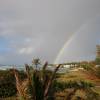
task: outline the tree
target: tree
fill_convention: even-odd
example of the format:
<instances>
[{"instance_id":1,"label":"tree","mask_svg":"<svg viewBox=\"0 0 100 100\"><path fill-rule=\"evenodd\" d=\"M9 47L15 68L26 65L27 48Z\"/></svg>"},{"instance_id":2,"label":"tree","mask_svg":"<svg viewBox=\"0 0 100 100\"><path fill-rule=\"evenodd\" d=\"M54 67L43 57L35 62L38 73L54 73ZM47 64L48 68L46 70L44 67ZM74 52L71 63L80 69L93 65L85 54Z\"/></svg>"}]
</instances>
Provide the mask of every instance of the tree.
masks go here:
<instances>
[{"instance_id":1,"label":"tree","mask_svg":"<svg viewBox=\"0 0 100 100\"><path fill-rule=\"evenodd\" d=\"M36 70L37 68L40 63L40 59L38 58L32 60L32 64L35 65Z\"/></svg>"},{"instance_id":2,"label":"tree","mask_svg":"<svg viewBox=\"0 0 100 100\"><path fill-rule=\"evenodd\" d=\"M100 57L97 57L95 60L96 65L100 65Z\"/></svg>"},{"instance_id":3,"label":"tree","mask_svg":"<svg viewBox=\"0 0 100 100\"><path fill-rule=\"evenodd\" d=\"M54 72L50 73L50 75L48 75L48 73L46 69L46 68L48 65L47 61L43 66L41 71L36 70L34 69L30 69L30 66L26 64L25 66L26 70L27 78L25 81L22 81L19 77L18 72L17 74L16 70L14 70L16 81L16 85L20 99L21 100L47 100L49 96L49 92L53 83L53 81L55 78L56 73L61 65L59 65L55 68ZM36 65L38 64L38 60L36 60Z\"/></svg>"}]
</instances>

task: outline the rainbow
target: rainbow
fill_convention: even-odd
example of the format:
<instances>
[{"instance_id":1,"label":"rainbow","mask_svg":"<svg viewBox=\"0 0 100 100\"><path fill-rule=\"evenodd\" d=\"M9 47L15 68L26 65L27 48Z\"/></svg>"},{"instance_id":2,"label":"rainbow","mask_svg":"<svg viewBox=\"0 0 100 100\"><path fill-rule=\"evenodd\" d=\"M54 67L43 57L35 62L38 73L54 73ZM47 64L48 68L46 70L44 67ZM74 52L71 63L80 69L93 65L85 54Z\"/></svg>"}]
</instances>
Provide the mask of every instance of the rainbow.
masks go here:
<instances>
[{"instance_id":1,"label":"rainbow","mask_svg":"<svg viewBox=\"0 0 100 100\"><path fill-rule=\"evenodd\" d=\"M64 51L69 44L70 46L70 44L75 36L78 34L80 34L80 31L86 27L87 25L88 24L83 24L79 29L79 30L74 33L71 37L71 38L68 39L70 40L67 40L59 52L54 62L54 64L55 64L59 63L60 59L64 52Z\"/></svg>"},{"instance_id":2,"label":"rainbow","mask_svg":"<svg viewBox=\"0 0 100 100\"><path fill-rule=\"evenodd\" d=\"M56 64L57 62L58 64L60 60L62 55L63 55L64 52L67 46L70 45L70 44L73 39L77 34L81 34L81 30L88 26L90 24L94 22L95 22L96 19L100 17L100 15L96 15L96 16L90 19L81 25L81 27L73 34L71 38L69 38L69 41L68 39L60 50L54 62Z\"/></svg>"},{"instance_id":3,"label":"rainbow","mask_svg":"<svg viewBox=\"0 0 100 100\"><path fill-rule=\"evenodd\" d=\"M67 40L59 52L54 62L54 64L58 63L61 57L62 56L65 49L71 42L73 39L74 34L69 40Z\"/></svg>"}]
</instances>

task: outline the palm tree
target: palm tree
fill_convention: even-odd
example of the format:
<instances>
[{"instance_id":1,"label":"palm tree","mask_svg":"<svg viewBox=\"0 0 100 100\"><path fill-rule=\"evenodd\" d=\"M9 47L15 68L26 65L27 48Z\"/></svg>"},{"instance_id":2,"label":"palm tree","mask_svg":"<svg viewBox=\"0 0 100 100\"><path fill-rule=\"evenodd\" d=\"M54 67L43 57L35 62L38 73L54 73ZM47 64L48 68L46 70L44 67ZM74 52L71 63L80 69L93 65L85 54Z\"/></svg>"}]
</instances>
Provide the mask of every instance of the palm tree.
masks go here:
<instances>
[{"instance_id":1,"label":"palm tree","mask_svg":"<svg viewBox=\"0 0 100 100\"><path fill-rule=\"evenodd\" d=\"M26 70L27 78L25 81L21 81L21 79L19 77L18 72L17 74L16 70L14 70L16 81L16 85L18 92L18 93L21 98L20 100L47 100L49 96L49 94L53 81L55 78L56 73L58 70L60 66L59 64L55 69L54 72L50 73L47 72L46 68L48 65L47 61L43 66L42 69L42 71L34 70L35 69L30 69L29 65L26 64L25 66Z\"/></svg>"},{"instance_id":2,"label":"palm tree","mask_svg":"<svg viewBox=\"0 0 100 100\"><path fill-rule=\"evenodd\" d=\"M40 63L40 60L41 59L37 58L32 60L32 64L35 65L36 69L37 69L37 68Z\"/></svg>"}]
</instances>

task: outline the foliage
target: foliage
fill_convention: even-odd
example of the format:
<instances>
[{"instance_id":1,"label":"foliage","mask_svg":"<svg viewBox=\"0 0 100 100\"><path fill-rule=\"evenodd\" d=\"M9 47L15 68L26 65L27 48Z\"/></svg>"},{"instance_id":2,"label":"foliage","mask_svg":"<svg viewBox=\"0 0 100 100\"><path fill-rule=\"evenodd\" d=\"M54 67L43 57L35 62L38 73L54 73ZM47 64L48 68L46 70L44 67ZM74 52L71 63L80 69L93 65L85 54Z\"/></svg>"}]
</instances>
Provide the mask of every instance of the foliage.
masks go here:
<instances>
[{"instance_id":1,"label":"foliage","mask_svg":"<svg viewBox=\"0 0 100 100\"><path fill-rule=\"evenodd\" d=\"M88 71L91 70L93 69L91 68L93 68L91 64L87 63L88 64L81 64L81 67Z\"/></svg>"},{"instance_id":2,"label":"foliage","mask_svg":"<svg viewBox=\"0 0 100 100\"><path fill-rule=\"evenodd\" d=\"M81 81L73 81L63 82L59 82L55 81L54 86L54 87L57 91L59 90L63 91L62 90L70 88L82 89L91 88L89 87L94 87L94 85L93 84L89 82L83 81L79 80Z\"/></svg>"},{"instance_id":3,"label":"foliage","mask_svg":"<svg viewBox=\"0 0 100 100\"><path fill-rule=\"evenodd\" d=\"M59 91L63 91L67 89L72 89L72 91L68 93L67 93L65 98L67 98L64 100L72 100L73 96L75 96L75 94L78 90L85 91L85 96L87 97L83 100L88 100L92 99L95 100L99 100L100 98L99 99L99 94L98 94L92 90L92 86L93 87L95 86L91 83L86 81L80 81L82 80L78 81L71 81L67 82L69 81L65 82L59 82L55 81L54 87L57 92ZM83 97L77 97L80 98L79 100L83 99L81 98Z\"/></svg>"},{"instance_id":4,"label":"foliage","mask_svg":"<svg viewBox=\"0 0 100 100\"><path fill-rule=\"evenodd\" d=\"M15 79L14 74L12 69L8 69L10 70L0 70L0 98L3 98L11 96L16 95L17 89L16 91ZM19 75L20 73L20 78L23 79L26 77L23 71L18 71ZM17 71L17 70L16 69L16 71Z\"/></svg>"},{"instance_id":5,"label":"foliage","mask_svg":"<svg viewBox=\"0 0 100 100\"><path fill-rule=\"evenodd\" d=\"M33 59L32 62L33 65L35 65L36 70L37 68L40 63L40 59L38 57L37 59Z\"/></svg>"},{"instance_id":6,"label":"foliage","mask_svg":"<svg viewBox=\"0 0 100 100\"><path fill-rule=\"evenodd\" d=\"M100 58L98 56L95 60L96 65L100 65Z\"/></svg>"},{"instance_id":7,"label":"foliage","mask_svg":"<svg viewBox=\"0 0 100 100\"><path fill-rule=\"evenodd\" d=\"M10 82L8 82L0 84L0 97L3 98L12 96L16 94L16 89L15 84L14 84Z\"/></svg>"},{"instance_id":8,"label":"foliage","mask_svg":"<svg viewBox=\"0 0 100 100\"><path fill-rule=\"evenodd\" d=\"M48 74L46 71L46 68L48 64L47 62L43 65L42 70L43 71L40 71L36 69L32 69L32 68L30 69L29 65L26 64L25 67L26 67L26 71L27 77L26 81L27 82L23 81L19 78L19 74L15 71L17 70L14 70L16 81L16 85L18 92L19 95L21 100L47 100L50 94L50 90L54 79L55 79L56 72L57 72L60 66L59 64L55 69L54 72ZM26 83L26 86L25 84Z\"/></svg>"},{"instance_id":9,"label":"foliage","mask_svg":"<svg viewBox=\"0 0 100 100\"><path fill-rule=\"evenodd\" d=\"M54 99L55 100L55 94L59 92L64 92L65 95L64 100L73 100L73 97L75 98L74 100L98 100L100 99L98 94L95 92L93 90L94 85L91 83L86 81L78 80L67 80L66 82L57 80L63 74L59 73L56 73L61 65L58 65L55 69L54 71L47 70L48 63L46 62L43 66L41 70L38 70L38 68L34 68L39 64L41 65L39 60L31 63L33 63L34 64L30 66L26 64L25 66L26 70L25 72L23 71L19 71L15 69L12 69L4 71L0 71L0 100L6 98L4 97L8 97L16 95L17 92L20 100L50 100ZM86 72L90 72L90 71L95 74L99 77L100 75L100 67L94 67L94 65L90 63L81 63L81 67L82 67L88 71ZM78 90L85 93L85 98L82 97L78 95L76 95ZM66 79L69 77L65 77Z\"/></svg>"},{"instance_id":10,"label":"foliage","mask_svg":"<svg viewBox=\"0 0 100 100\"><path fill-rule=\"evenodd\" d=\"M3 71L2 69L0 72L0 98L8 97L16 94L16 88L15 84L14 73L13 75L12 71L8 70Z\"/></svg>"},{"instance_id":11,"label":"foliage","mask_svg":"<svg viewBox=\"0 0 100 100\"><path fill-rule=\"evenodd\" d=\"M96 72L95 72L97 77L100 78L100 66L96 68Z\"/></svg>"}]
</instances>

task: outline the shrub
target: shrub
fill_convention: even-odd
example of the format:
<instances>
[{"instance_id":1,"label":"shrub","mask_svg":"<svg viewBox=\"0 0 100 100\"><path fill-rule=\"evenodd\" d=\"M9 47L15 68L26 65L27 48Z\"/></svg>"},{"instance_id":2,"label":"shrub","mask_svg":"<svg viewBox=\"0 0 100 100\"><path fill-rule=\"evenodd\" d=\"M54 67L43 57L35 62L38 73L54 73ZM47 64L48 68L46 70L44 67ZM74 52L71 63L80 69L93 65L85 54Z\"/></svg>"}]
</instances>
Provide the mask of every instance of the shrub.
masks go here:
<instances>
[{"instance_id":1,"label":"shrub","mask_svg":"<svg viewBox=\"0 0 100 100\"><path fill-rule=\"evenodd\" d=\"M96 65L100 65L100 58L98 56L95 60Z\"/></svg>"},{"instance_id":2,"label":"shrub","mask_svg":"<svg viewBox=\"0 0 100 100\"><path fill-rule=\"evenodd\" d=\"M100 67L98 67L98 69L97 67L95 72L97 77L100 78Z\"/></svg>"},{"instance_id":3,"label":"shrub","mask_svg":"<svg viewBox=\"0 0 100 100\"><path fill-rule=\"evenodd\" d=\"M0 98L3 98L16 95L17 91L16 88L16 84L14 74L12 69L8 69L10 70L0 70ZM20 75L20 77L22 80L25 79L26 76L24 72L22 71L17 71Z\"/></svg>"},{"instance_id":4,"label":"shrub","mask_svg":"<svg viewBox=\"0 0 100 100\"><path fill-rule=\"evenodd\" d=\"M14 84L10 82L5 82L7 83L1 83L0 86L0 98L3 98L12 96L16 94L16 89L15 84Z\"/></svg>"},{"instance_id":5,"label":"shrub","mask_svg":"<svg viewBox=\"0 0 100 100\"><path fill-rule=\"evenodd\" d=\"M15 69L14 71L16 80L16 85L18 92L20 100L47 100L50 95L50 91L54 80L55 78L56 73L58 70L60 66L59 64L55 69L54 72L48 71L47 72L46 68L48 65L48 63L45 63L43 66L41 71L36 70L38 69L33 69L31 68L30 70L30 66L26 64L25 67L26 67L26 71L27 77L26 81L22 81L19 77L18 71L17 73Z\"/></svg>"}]
</instances>

